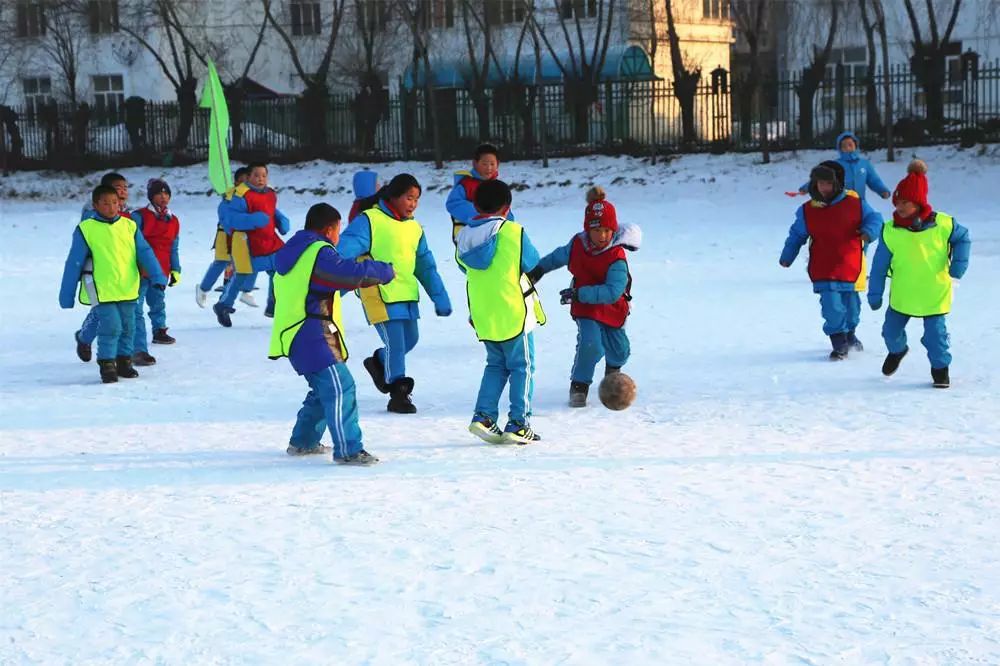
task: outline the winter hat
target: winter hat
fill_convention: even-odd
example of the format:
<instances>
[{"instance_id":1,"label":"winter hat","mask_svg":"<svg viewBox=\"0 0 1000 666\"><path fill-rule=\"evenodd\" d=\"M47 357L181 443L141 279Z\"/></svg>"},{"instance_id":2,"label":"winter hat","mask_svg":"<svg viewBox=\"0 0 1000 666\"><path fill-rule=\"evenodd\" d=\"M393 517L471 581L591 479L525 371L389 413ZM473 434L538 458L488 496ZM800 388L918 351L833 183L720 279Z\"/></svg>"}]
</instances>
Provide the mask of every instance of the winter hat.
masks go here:
<instances>
[{"instance_id":1,"label":"winter hat","mask_svg":"<svg viewBox=\"0 0 1000 666\"><path fill-rule=\"evenodd\" d=\"M844 185L844 168L837 161L829 160L821 163L811 170L810 175L809 194L812 199L818 201L831 201L837 197L842 193ZM816 183L819 181L833 182L835 185L833 193L828 198L821 195L819 192Z\"/></svg>"},{"instance_id":2,"label":"winter hat","mask_svg":"<svg viewBox=\"0 0 1000 666\"><path fill-rule=\"evenodd\" d=\"M168 184L164 179L154 178L147 181L147 196L150 201L152 201L153 196L161 192L165 192L169 195L172 195L171 190Z\"/></svg>"},{"instance_id":3,"label":"winter hat","mask_svg":"<svg viewBox=\"0 0 1000 666\"><path fill-rule=\"evenodd\" d=\"M353 188L356 199L363 199L376 194L377 174L373 171L365 169L355 173L353 177Z\"/></svg>"},{"instance_id":4,"label":"winter hat","mask_svg":"<svg viewBox=\"0 0 1000 666\"><path fill-rule=\"evenodd\" d=\"M928 168L925 162L919 159L913 159L907 167L907 174L897 185L892 196L892 201L895 206L901 200L906 200L918 205L920 209L917 216L921 219L926 219L930 216L932 209L928 201L928 181L926 175Z\"/></svg>"},{"instance_id":5,"label":"winter hat","mask_svg":"<svg viewBox=\"0 0 1000 666\"><path fill-rule=\"evenodd\" d=\"M585 210L584 231L594 228L605 228L615 232L619 229L615 207L606 198L605 192L601 186L594 186L587 191L586 196L587 206Z\"/></svg>"}]
</instances>

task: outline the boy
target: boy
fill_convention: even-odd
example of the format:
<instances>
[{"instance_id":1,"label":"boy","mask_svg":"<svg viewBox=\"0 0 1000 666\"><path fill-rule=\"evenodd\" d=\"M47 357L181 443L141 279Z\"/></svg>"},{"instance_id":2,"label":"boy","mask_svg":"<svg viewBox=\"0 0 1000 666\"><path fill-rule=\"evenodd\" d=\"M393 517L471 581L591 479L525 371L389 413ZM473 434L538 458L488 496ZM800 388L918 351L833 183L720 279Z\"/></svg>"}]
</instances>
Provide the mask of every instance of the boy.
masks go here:
<instances>
[{"instance_id":1,"label":"boy","mask_svg":"<svg viewBox=\"0 0 1000 666\"><path fill-rule=\"evenodd\" d=\"M861 157L859 140L854 133L848 131L842 133L837 137L836 144L838 155L836 162L840 164L844 170L843 185L845 189L855 191L863 202L865 201L867 188L871 188L883 199L889 199L890 191L884 183L869 160ZM809 182L799 188L799 194L807 194L809 190Z\"/></svg>"},{"instance_id":2,"label":"boy","mask_svg":"<svg viewBox=\"0 0 1000 666\"><path fill-rule=\"evenodd\" d=\"M180 283L181 269L179 261L179 220L168 208L172 192L167 182L161 179L150 179L147 184L147 195L150 205L135 211L134 217L143 236L152 249L164 275L168 276L168 287ZM141 281L135 314L136 318L132 359L135 366L147 366L155 364L157 360L148 353L145 317L143 313L143 302L149 306L149 316L153 331L152 341L156 344L174 344L176 340L167 333L165 299L165 292L151 288L148 276L144 272Z\"/></svg>"},{"instance_id":3,"label":"boy","mask_svg":"<svg viewBox=\"0 0 1000 666\"><path fill-rule=\"evenodd\" d=\"M575 235L568 244L543 257L528 275L534 284L547 272L567 265L573 277L573 286L560 292L561 303L571 305L571 314L578 327L577 349L571 373L569 405L578 409L585 406L597 363L606 357L605 376L619 371L629 358L630 346L624 327L630 308L630 292L631 282L625 250L637 251L641 242L641 230L636 225L624 225L619 229L615 206L607 200L603 188L596 186L587 191L583 231Z\"/></svg>"},{"instance_id":4,"label":"boy","mask_svg":"<svg viewBox=\"0 0 1000 666\"><path fill-rule=\"evenodd\" d=\"M908 165L907 174L897 186L892 199L895 208L893 219L884 223L880 242L873 260L868 297L869 304L874 311L881 307L886 277L891 273L889 304L881 333L889 351L881 370L886 377L894 374L908 350L905 326L911 317L923 318L924 335L921 339L930 360L933 387L948 388L950 384L949 369L951 358L945 316L950 310L952 295L952 280L961 279L967 270L971 247L968 231L947 214L933 210L928 201L927 165L922 160L914 160Z\"/></svg>"},{"instance_id":5,"label":"boy","mask_svg":"<svg viewBox=\"0 0 1000 666\"><path fill-rule=\"evenodd\" d=\"M273 317L273 291L274 255L284 244L278 234L286 234L289 229L289 220L277 207L277 193L268 186L268 166L262 162L248 165L247 181L236 187L231 198L222 206L224 227L233 230L232 251L236 274L225 287L219 300L213 307L219 323L224 327L232 327L230 314L234 312L233 306L241 289L251 284L252 274L262 271L267 272L271 283L265 316Z\"/></svg>"},{"instance_id":6,"label":"boy","mask_svg":"<svg viewBox=\"0 0 1000 666\"><path fill-rule=\"evenodd\" d=\"M140 286L140 274L137 263L148 275L155 289L165 290L167 281L153 252L132 219L119 214L119 198L114 188L101 185L92 192L95 214L80 222L74 232L71 248L65 264L59 298L60 306L65 309L72 308L77 284L80 283L80 302L91 306L98 323L97 339L98 349L97 360L103 384L117 382L119 377L132 378L139 376L132 366L131 358L135 320L135 308Z\"/></svg>"},{"instance_id":7,"label":"boy","mask_svg":"<svg viewBox=\"0 0 1000 666\"><path fill-rule=\"evenodd\" d=\"M457 243L457 236L462 226L480 214L474 204L476 191L481 184L490 180L498 178L499 160L497 147L493 144L483 143L478 146L473 154L472 168L468 170L460 170L455 173L453 189L446 202L446 208L452 218L453 224L453 242ZM511 221L515 220L513 212L508 210L506 218Z\"/></svg>"},{"instance_id":8,"label":"boy","mask_svg":"<svg viewBox=\"0 0 1000 666\"><path fill-rule=\"evenodd\" d=\"M197 305L202 308L206 306L208 294L213 288L220 275L227 272L232 263L230 248L231 244L231 231L227 232L223 225L223 207L228 200L232 198L235 188L246 181L248 169L244 167L240 167L234 171L234 187L224 194L217 209L218 224L213 249L215 253L215 259L208 268L201 282L195 284ZM247 284L243 284L239 300L250 307L259 307L252 295L253 279ZM231 279L228 275L225 280L226 284Z\"/></svg>"},{"instance_id":9,"label":"boy","mask_svg":"<svg viewBox=\"0 0 1000 666\"><path fill-rule=\"evenodd\" d=\"M459 266L466 274L470 321L478 338L486 347L487 360L469 431L490 444L527 444L542 439L532 429L528 421L530 415L534 367L534 327L545 324L545 315L537 295L526 275L538 263L538 254L522 227L506 217L511 203L511 192L506 183L494 179L482 182L475 194L475 205L479 214L460 227L456 240ZM509 379L510 384L508 421L502 432L497 424L500 398Z\"/></svg>"},{"instance_id":10,"label":"boy","mask_svg":"<svg viewBox=\"0 0 1000 666\"><path fill-rule=\"evenodd\" d=\"M340 291L390 282L394 276L392 265L369 260L358 262L341 258L334 247L339 237L340 213L328 204L322 203L311 207L307 214L304 229L296 233L275 255L274 289L276 301L269 353L271 359L287 357L296 373L305 377L310 389L299 412L286 452L290 455L326 454L332 450L319 442L324 426L329 429L333 443L333 460L339 464L367 466L380 461L364 449L359 425L354 381L346 365L348 354L341 314Z\"/></svg>"},{"instance_id":11,"label":"boy","mask_svg":"<svg viewBox=\"0 0 1000 666\"><path fill-rule=\"evenodd\" d=\"M779 260L781 266L787 268L794 262L803 244L810 240L808 271L815 293L819 294L825 334L829 336L833 348L829 357L833 362L846 359L851 348L860 351L864 349L855 332L860 319L860 299L855 286L863 268L863 245L876 236L881 221L880 216L852 190L846 190L838 180L836 167L825 161L811 171L809 191L811 200L798 209Z\"/></svg>"}]
</instances>

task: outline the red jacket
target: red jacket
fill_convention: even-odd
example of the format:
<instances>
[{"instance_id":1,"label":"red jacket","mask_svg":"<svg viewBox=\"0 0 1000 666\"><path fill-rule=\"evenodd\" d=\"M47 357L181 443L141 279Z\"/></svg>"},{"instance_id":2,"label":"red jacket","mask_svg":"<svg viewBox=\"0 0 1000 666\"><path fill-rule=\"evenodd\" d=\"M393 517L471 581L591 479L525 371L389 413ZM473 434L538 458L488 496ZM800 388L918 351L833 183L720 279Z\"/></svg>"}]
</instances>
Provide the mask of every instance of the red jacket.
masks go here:
<instances>
[{"instance_id":1,"label":"red jacket","mask_svg":"<svg viewBox=\"0 0 1000 666\"><path fill-rule=\"evenodd\" d=\"M809 276L813 282L826 281L855 282L860 275L862 268L862 241L860 237L862 218L862 202L856 194L850 193L837 203L827 206L814 206L811 202L804 205L803 211L807 232L812 239L808 269Z\"/></svg>"},{"instance_id":2,"label":"red jacket","mask_svg":"<svg viewBox=\"0 0 1000 666\"><path fill-rule=\"evenodd\" d=\"M250 253L254 257L271 255L285 244L276 232L275 216L277 195L271 188L261 193L249 187L243 195L249 213L262 212L266 213L269 218L268 224L263 227L247 231Z\"/></svg>"},{"instance_id":3,"label":"red jacket","mask_svg":"<svg viewBox=\"0 0 1000 666\"><path fill-rule=\"evenodd\" d=\"M600 285L605 283L608 270L613 263L620 260L626 261L625 249L619 245L597 254L591 254L584 246L582 235L578 234L574 239L571 247L568 268L574 279L574 287L578 288L586 286ZM571 306L571 315L574 319L579 318L592 319L614 328L622 328L629 313L629 287L625 291L618 300L610 304L587 304L574 300Z\"/></svg>"},{"instance_id":4,"label":"red jacket","mask_svg":"<svg viewBox=\"0 0 1000 666\"><path fill-rule=\"evenodd\" d=\"M165 276L169 276L172 269L171 262L171 253L173 245L179 235L179 220L176 215L171 214L165 219L157 217L155 213L147 207L137 210L141 218L142 232L144 237L151 247L162 269Z\"/></svg>"}]
</instances>

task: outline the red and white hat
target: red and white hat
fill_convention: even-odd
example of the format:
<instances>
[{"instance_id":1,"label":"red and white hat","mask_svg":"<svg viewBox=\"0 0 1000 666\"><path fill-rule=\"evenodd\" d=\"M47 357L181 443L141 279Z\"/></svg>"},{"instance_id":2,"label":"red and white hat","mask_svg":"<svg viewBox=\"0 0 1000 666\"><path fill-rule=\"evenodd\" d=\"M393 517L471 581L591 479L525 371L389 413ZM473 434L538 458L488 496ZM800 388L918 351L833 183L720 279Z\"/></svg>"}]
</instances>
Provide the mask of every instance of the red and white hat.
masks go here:
<instances>
[{"instance_id":1,"label":"red and white hat","mask_svg":"<svg viewBox=\"0 0 1000 666\"><path fill-rule=\"evenodd\" d=\"M615 233L618 229L618 225L616 211L614 205L606 200L603 188L599 186L594 186L587 191L586 196L587 205L584 218L584 231L595 228L606 228Z\"/></svg>"}]
</instances>

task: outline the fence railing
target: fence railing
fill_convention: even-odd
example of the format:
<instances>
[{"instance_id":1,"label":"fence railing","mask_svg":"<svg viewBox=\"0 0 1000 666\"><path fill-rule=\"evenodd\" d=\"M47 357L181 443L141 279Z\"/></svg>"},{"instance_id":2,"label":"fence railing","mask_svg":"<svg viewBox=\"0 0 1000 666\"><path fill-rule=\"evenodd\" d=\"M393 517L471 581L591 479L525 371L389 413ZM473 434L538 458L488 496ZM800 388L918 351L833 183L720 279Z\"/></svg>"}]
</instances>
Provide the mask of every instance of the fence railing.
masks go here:
<instances>
[{"instance_id":1,"label":"fence railing","mask_svg":"<svg viewBox=\"0 0 1000 666\"><path fill-rule=\"evenodd\" d=\"M836 134L850 128L869 149L884 145L884 124L891 121L898 144L1000 141L1000 60L946 79L940 93L940 113L930 114L928 97L913 72L902 66L869 77L847 77L839 66L819 84L805 107L799 75L760 83L763 104L750 103L754 94L745 80L728 80L728 75L705 76L693 98L694 133L685 140L681 106L669 81L618 81L597 84L581 102L578 88L561 84L531 85L511 84L476 95L464 88L432 91L441 157L466 158L476 143L486 139L500 144L506 158L531 158L600 152L639 154L699 151L759 151L765 128L770 150L830 147ZM373 98L339 94L330 96L322 110L321 138L316 138L316 109L306 107L302 98L242 101L232 106L231 152L235 158L289 161L310 158L357 160L429 159L435 154L431 104L424 90L402 91ZM133 97L124 106L96 112L85 106L51 105L35 112L0 107L0 153L6 168L73 167L198 161L207 158L208 111L195 108L187 142L177 145L182 115L176 102L143 102ZM889 82L895 110L891 119L885 117L884 83Z\"/></svg>"}]
</instances>

